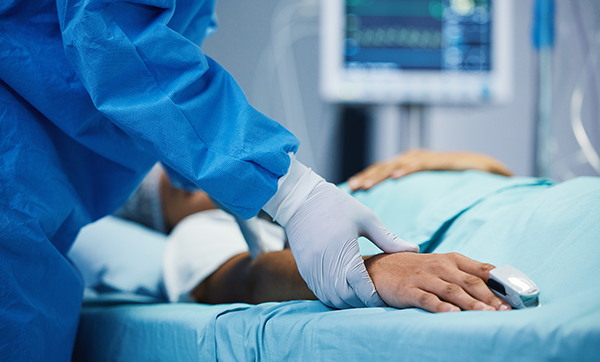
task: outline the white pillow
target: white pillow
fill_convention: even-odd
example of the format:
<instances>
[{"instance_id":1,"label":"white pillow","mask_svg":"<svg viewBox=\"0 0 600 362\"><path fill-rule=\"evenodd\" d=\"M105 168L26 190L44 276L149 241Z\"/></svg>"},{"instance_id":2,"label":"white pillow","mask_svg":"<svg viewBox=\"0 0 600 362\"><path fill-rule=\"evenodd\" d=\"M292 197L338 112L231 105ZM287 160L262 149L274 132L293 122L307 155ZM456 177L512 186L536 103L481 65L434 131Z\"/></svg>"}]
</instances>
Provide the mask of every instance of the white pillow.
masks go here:
<instances>
[{"instance_id":1,"label":"white pillow","mask_svg":"<svg viewBox=\"0 0 600 362\"><path fill-rule=\"evenodd\" d=\"M166 300L162 278L162 261L167 236L131 222L112 216L108 216L82 228L74 244L68 254L69 258L82 275L86 288L91 288L96 294L102 294L120 292L133 293Z\"/></svg>"}]
</instances>

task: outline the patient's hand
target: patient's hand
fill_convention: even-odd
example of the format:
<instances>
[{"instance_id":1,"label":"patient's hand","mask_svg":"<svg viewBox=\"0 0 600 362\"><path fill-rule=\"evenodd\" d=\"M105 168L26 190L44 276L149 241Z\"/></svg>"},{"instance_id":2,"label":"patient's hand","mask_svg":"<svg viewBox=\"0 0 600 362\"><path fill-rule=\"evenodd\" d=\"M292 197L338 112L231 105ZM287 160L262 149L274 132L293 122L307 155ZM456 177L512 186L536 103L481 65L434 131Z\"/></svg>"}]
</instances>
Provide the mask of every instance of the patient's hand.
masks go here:
<instances>
[{"instance_id":1,"label":"patient's hand","mask_svg":"<svg viewBox=\"0 0 600 362\"><path fill-rule=\"evenodd\" d=\"M478 262L457 253L434 254L397 253L395 254L380 254L366 259L365 264L370 275L380 296L388 305L399 308L418 307L431 312L449 312L463 310L509 310L510 306L492 293L485 283L489 277L489 271L496 268L492 265Z\"/></svg>"},{"instance_id":2,"label":"patient's hand","mask_svg":"<svg viewBox=\"0 0 600 362\"><path fill-rule=\"evenodd\" d=\"M433 171L462 171L470 169L488 172L506 176L512 176L512 174L503 164L489 156L466 152L437 152L425 150L411 150L399 155L392 159L374 164L363 171L354 176L349 179L348 184L353 191L361 189L366 190L386 179L391 177L396 179L415 172L432 170Z\"/></svg>"}]
</instances>

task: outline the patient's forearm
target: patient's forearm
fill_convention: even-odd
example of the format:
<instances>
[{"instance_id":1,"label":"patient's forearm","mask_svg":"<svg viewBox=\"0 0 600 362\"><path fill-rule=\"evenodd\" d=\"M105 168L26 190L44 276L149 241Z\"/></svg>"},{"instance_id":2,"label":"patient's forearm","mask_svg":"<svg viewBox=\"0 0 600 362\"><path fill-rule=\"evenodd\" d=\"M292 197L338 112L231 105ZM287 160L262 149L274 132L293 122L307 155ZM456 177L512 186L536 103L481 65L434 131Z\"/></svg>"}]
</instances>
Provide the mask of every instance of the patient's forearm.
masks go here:
<instances>
[{"instance_id":1,"label":"patient's forearm","mask_svg":"<svg viewBox=\"0 0 600 362\"><path fill-rule=\"evenodd\" d=\"M251 263L249 277L250 297L251 303L258 303L270 301L303 300L306 299L317 299L299 274L296 263L291 250L287 249L281 251L266 253L262 255Z\"/></svg>"},{"instance_id":2,"label":"patient's forearm","mask_svg":"<svg viewBox=\"0 0 600 362\"><path fill-rule=\"evenodd\" d=\"M399 308L418 307L433 312L442 312L464 310L505 310L510 308L505 302L494 296L485 283L493 266L475 261L457 253L437 254L398 253L396 254L382 254L371 257L364 257L366 267L380 296L388 305ZM287 249L282 251L265 253L252 262L248 253L239 254L228 261L198 286L192 293L196 301L209 304L238 302L255 303L278 301L316 299L314 295L308 288L299 273L291 251Z\"/></svg>"},{"instance_id":3,"label":"patient's forearm","mask_svg":"<svg viewBox=\"0 0 600 362\"><path fill-rule=\"evenodd\" d=\"M211 304L242 302L249 302L248 297L248 278L251 259L248 252L234 256L222 265L214 272L197 286L191 293L192 298L197 302Z\"/></svg>"},{"instance_id":4,"label":"patient's forearm","mask_svg":"<svg viewBox=\"0 0 600 362\"><path fill-rule=\"evenodd\" d=\"M230 259L200 284L192 293L192 297L198 302L211 304L240 302L251 303L258 303L270 301L278 301L316 299L314 295L309 289L297 270L296 264L290 249L266 253L252 261L248 253L239 254Z\"/></svg>"}]
</instances>

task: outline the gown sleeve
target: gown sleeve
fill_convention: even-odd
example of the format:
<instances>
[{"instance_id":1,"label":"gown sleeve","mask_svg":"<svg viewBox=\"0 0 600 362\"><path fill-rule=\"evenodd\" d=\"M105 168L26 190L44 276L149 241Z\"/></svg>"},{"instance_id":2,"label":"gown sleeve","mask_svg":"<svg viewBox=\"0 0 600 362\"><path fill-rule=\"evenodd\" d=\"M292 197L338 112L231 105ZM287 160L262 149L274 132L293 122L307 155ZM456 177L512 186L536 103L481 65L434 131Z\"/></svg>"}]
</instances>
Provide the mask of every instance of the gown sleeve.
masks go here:
<instances>
[{"instance_id":1,"label":"gown sleeve","mask_svg":"<svg viewBox=\"0 0 600 362\"><path fill-rule=\"evenodd\" d=\"M110 120L170 168L205 191L229 209L245 219L255 215L277 190L277 180L288 171L290 159L288 153L296 152L299 142L290 132L249 105L241 89L230 74L214 61L203 54L199 46L168 25L176 7L175 0L57 0L60 25L65 52L97 109ZM109 138L105 147L111 147Z\"/></svg>"}]
</instances>

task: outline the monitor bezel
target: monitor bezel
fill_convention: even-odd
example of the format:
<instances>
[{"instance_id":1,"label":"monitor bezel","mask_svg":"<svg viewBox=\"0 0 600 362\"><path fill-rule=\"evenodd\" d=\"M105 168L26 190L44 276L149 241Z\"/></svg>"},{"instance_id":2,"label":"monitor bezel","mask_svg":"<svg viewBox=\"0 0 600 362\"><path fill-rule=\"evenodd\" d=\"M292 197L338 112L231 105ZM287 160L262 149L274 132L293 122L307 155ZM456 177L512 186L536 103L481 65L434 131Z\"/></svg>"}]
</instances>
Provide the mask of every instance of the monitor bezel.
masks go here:
<instances>
[{"instance_id":1,"label":"monitor bezel","mask_svg":"<svg viewBox=\"0 0 600 362\"><path fill-rule=\"evenodd\" d=\"M492 36L492 66L490 71L475 72L465 71L388 70L384 69L377 70L347 69L344 63L345 11L345 0L327 0L321 2L320 33L320 90L322 98L327 102L340 103L358 103L381 104L401 103L424 104L461 104L502 103L511 99L513 79L512 0L501 0L493 1Z\"/></svg>"}]
</instances>

